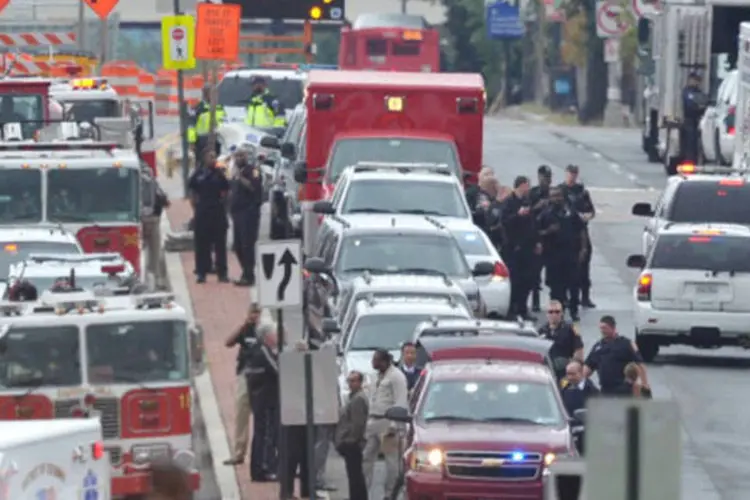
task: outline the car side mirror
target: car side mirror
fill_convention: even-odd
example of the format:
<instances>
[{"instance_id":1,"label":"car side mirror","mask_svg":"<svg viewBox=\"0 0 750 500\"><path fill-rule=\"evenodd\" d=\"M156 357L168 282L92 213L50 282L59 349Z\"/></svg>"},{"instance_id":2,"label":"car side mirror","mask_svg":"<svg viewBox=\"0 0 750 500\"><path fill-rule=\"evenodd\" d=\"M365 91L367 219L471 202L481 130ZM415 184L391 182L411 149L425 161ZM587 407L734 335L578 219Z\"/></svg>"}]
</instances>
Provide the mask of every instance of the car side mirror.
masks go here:
<instances>
[{"instance_id":1,"label":"car side mirror","mask_svg":"<svg viewBox=\"0 0 750 500\"><path fill-rule=\"evenodd\" d=\"M629 255L626 262L628 268L643 269L646 265L646 257L643 255Z\"/></svg>"},{"instance_id":2,"label":"car side mirror","mask_svg":"<svg viewBox=\"0 0 750 500\"><path fill-rule=\"evenodd\" d=\"M330 201L318 201L313 206L313 212L317 214L327 215L331 215L335 213L334 207Z\"/></svg>"},{"instance_id":3,"label":"car side mirror","mask_svg":"<svg viewBox=\"0 0 750 500\"><path fill-rule=\"evenodd\" d=\"M309 257L305 262L304 267L309 273L314 274L330 274L331 270L320 257Z\"/></svg>"},{"instance_id":4,"label":"car side mirror","mask_svg":"<svg viewBox=\"0 0 750 500\"><path fill-rule=\"evenodd\" d=\"M286 142L280 145L280 153L283 158L290 160L295 160L297 155L296 154L296 148L294 144L289 142Z\"/></svg>"},{"instance_id":5,"label":"car side mirror","mask_svg":"<svg viewBox=\"0 0 750 500\"><path fill-rule=\"evenodd\" d=\"M281 146L279 138L271 135L268 135L261 138L259 145L264 148L271 149L279 150Z\"/></svg>"},{"instance_id":6,"label":"car side mirror","mask_svg":"<svg viewBox=\"0 0 750 500\"><path fill-rule=\"evenodd\" d=\"M632 208L632 214L636 216L651 217L655 215L653 209L649 203L635 203Z\"/></svg>"},{"instance_id":7,"label":"car side mirror","mask_svg":"<svg viewBox=\"0 0 750 500\"><path fill-rule=\"evenodd\" d=\"M324 318L322 321L322 325L321 330L322 328L323 333L330 336L335 334L340 333L340 328L338 324L335 319L329 318Z\"/></svg>"},{"instance_id":8,"label":"car side mirror","mask_svg":"<svg viewBox=\"0 0 750 500\"><path fill-rule=\"evenodd\" d=\"M307 182L308 175L307 168L307 164L304 162L299 162L294 169L294 178L297 183L303 184Z\"/></svg>"},{"instance_id":9,"label":"car side mirror","mask_svg":"<svg viewBox=\"0 0 750 500\"><path fill-rule=\"evenodd\" d=\"M394 406L387 409L385 413L385 418L394 422L407 423L411 422L412 418L410 414L408 409L403 407L398 406Z\"/></svg>"},{"instance_id":10,"label":"car side mirror","mask_svg":"<svg viewBox=\"0 0 750 500\"><path fill-rule=\"evenodd\" d=\"M586 422L587 410L584 408L580 408L582 409L575 410L573 416L574 419L582 424Z\"/></svg>"},{"instance_id":11,"label":"car side mirror","mask_svg":"<svg viewBox=\"0 0 750 500\"><path fill-rule=\"evenodd\" d=\"M475 277L491 275L494 271L494 265L489 262L478 262L474 267L472 273Z\"/></svg>"},{"instance_id":12,"label":"car side mirror","mask_svg":"<svg viewBox=\"0 0 750 500\"><path fill-rule=\"evenodd\" d=\"M193 375L197 376L201 375L205 372L206 366L205 362L204 331L200 325L194 325L189 329Z\"/></svg>"}]
</instances>

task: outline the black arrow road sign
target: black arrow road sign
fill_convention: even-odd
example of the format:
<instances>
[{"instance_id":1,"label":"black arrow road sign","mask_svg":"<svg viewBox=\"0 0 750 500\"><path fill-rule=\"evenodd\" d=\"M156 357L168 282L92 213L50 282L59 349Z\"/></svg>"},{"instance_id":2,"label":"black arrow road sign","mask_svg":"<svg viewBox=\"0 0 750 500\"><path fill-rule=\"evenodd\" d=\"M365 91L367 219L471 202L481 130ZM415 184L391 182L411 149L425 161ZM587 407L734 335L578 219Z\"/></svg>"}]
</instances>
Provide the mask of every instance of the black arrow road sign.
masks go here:
<instances>
[{"instance_id":1,"label":"black arrow road sign","mask_svg":"<svg viewBox=\"0 0 750 500\"><path fill-rule=\"evenodd\" d=\"M263 272L266 280L270 281L274 273L275 263L275 253L263 253L261 259Z\"/></svg>"},{"instance_id":2,"label":"black arrow road sign","mask_svg":"<svg viewBox=\"0 0 750 500\"><path fill-rule=\"evenodd\" d=\"M284 301L286 290L290 282L292 273L292 268L299 262L287 247L279 260L278 266L284 266L284 275L278 286L277 293L277 299L280 303ZM265 267L265 260L264 265Z\"/></svg>"}]
</instances>

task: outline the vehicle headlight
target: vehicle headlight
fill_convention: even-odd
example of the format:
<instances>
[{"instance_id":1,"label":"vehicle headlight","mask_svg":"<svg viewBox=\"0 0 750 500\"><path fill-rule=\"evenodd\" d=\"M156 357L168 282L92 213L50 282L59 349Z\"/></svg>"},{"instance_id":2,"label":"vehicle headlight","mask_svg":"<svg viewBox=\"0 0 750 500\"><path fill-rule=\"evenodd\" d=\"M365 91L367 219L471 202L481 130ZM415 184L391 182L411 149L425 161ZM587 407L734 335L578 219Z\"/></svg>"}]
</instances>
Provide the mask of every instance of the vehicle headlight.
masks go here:
<instances>
[{"instance_id":1,"label":"vehicle headlight","mask_svg":"<svg viewBox=\"0 0 750 500\"><path fill-rule=\"evenodd\" d=\"M188 450L179 450L174 453L173 460L175 464L184 470L189 471L195 470L195 455L192 451Z\"/></svg>"},{"instance_id":2,"label":"vehicle headlight","mask_svg":"<svg viewBox=\"0 0 750 500\"><path fill-rule=\"evenodd\" d=\"M543 457L543 462L546 467L550 466L561 459L571 458L574 457L574 454L570 452L547 452Z\"/></svg>"},{"instance_id":3,"label":"vehicle headlight","mask_svg":"<svg viewBox=\"0 0 750 500\"><path fill-rule=\"evenodd\" d=\"M443 450L439 448L415 448L412 453L410 466L413 471L424 472L441 472L445 460L445 456Z\"/></svg>"},{"instance_id":4,"label":"vehicle headlight","mask_svg":"<svg viewBox=\"0 0 750 500\"><path fill-rule=\"evenodd\" d=\"M149 463L161 460L168 460L171 456L171 448L169 444L162 444L136 445L131 448L131 455L134 464L142 464Z\"/></svg>"}]
</instances>

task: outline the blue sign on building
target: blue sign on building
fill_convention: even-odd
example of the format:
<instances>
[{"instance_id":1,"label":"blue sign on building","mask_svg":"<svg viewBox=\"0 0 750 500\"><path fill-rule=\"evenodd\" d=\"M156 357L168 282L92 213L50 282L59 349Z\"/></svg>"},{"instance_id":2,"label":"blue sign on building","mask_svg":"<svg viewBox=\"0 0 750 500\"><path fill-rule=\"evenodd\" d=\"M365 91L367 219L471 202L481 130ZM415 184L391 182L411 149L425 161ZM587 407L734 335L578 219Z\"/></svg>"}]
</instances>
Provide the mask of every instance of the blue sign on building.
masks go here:
<instances>
[{"instance_id":1,"label":"blue sign on building","mask_svg":"<svg viewBox=\"0 0 750 500\"><path fill-rule=\"evenodd\" d=\"M503 2L497 1L486 6L486 21L488 36L491 39L515 39L520 38L525 34L525 29L520 17L519 7Z\"/></svg>"}]
</instances>

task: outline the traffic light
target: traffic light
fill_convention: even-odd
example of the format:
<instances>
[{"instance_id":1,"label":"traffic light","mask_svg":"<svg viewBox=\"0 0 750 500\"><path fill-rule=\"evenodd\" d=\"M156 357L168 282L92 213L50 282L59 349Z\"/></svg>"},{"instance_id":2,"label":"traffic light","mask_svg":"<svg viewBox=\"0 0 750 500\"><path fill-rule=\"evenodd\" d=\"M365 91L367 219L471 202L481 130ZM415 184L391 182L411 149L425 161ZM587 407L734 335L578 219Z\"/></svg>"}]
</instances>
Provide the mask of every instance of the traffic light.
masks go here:
<instances>
[{"instance_id":1,"label":"traffic light","mask_svg":"<svg viewBox=\"0 0 750 500\"><path fill-rule=\"evenodd\" d=\"M322 9L318 6L314 6L310 8L310 19L315 20L320 20L322 16Z\"/></svg>"}]
</instances>

